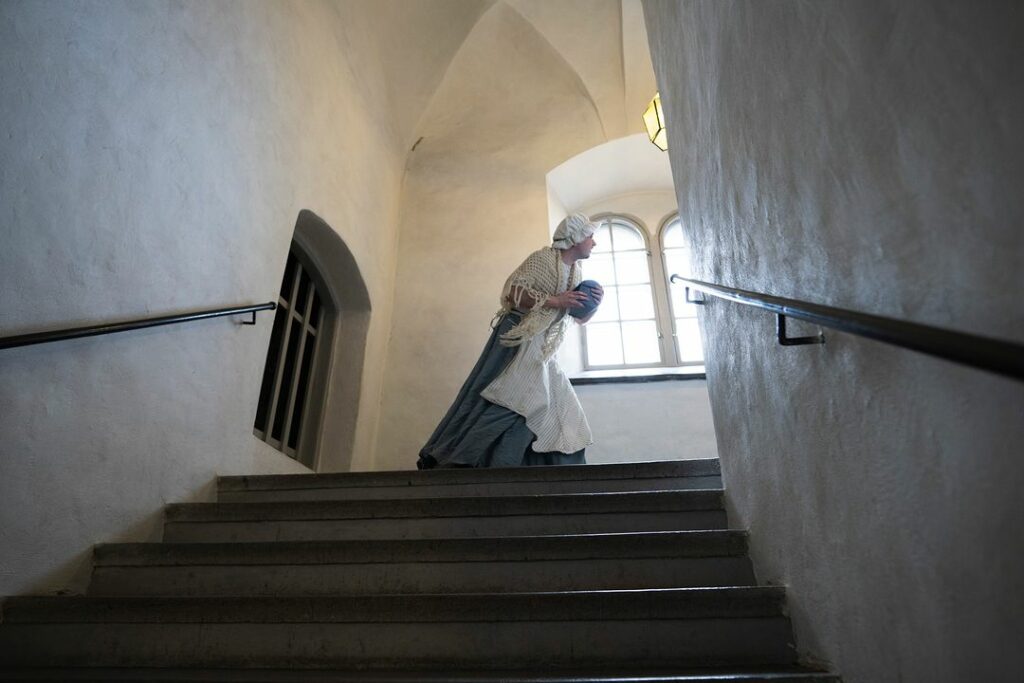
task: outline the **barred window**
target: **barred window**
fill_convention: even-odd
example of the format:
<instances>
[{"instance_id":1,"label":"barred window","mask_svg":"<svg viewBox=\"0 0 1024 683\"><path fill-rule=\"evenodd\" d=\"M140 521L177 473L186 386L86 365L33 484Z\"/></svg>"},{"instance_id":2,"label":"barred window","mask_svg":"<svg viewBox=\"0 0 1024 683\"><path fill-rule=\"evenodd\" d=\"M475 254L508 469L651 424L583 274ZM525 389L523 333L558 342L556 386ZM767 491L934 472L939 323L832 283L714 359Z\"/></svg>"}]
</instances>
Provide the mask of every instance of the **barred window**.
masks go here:
<instances>
[{"instance_id":1,"label":"barred window","mask_svg":"<svg viewBox=\"0 0 1024 683\"><path fill-rule=\"evenodd\" d=\"M263 376L254 427L254 434L285 454L311 465L302 454L303 419L309 402L311 373L320 345L324 309L311 266L298 253L294 242L288 256L282 283Z\"/></svg>"}]
</instances>

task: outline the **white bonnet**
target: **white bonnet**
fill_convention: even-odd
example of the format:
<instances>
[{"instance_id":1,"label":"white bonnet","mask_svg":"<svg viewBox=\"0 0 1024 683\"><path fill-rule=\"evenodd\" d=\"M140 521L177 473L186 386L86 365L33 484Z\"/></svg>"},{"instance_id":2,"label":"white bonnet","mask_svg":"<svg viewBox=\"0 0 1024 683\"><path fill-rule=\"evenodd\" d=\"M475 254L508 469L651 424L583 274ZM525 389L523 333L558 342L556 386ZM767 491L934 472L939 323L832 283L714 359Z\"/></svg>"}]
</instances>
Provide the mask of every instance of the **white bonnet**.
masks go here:
<instances>
[{"instance_id":1,"label":"white bonnet","mask_svg":"<svg viewBox=\"0 0 1024 683\"><path fill-rule=\"evenodd\" d=\"M567 249L593 235L597 227L586 215L577 213L569 216L562 220L554 232L552 246L561 250Z\"/></svg>"}]
</instances>

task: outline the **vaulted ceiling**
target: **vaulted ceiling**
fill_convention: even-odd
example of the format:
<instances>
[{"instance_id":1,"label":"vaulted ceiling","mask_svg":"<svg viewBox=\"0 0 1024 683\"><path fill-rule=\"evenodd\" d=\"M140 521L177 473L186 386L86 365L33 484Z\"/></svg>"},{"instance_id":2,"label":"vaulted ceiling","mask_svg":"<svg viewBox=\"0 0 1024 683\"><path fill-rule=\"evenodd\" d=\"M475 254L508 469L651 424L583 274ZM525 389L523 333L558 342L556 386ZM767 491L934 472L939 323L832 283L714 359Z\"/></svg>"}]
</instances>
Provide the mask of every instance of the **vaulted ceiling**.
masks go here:
<instances>
[{"instance_id":1,"label":"vaulted ceiling","mask_svg":"<svg viewBox=\"0 0 1024 683\"><path fill-rule=\"evenodd\" d=\"M355 53L367 56L365 64L355 65L361 78L369 80L366 90L377 97L400 143L411 147L422 134L421 128L438 123L425 116L457 56L468 45L473 46L476 59L485 61L495 81L501 80L503 59L496 44L490 56L472 36L484 26L493 35L496 23L507 24L510 32L521 37L521 49L537 50L542 43L560 63L556 70L570 72L578 90L595 112L602 142L643 130L640 115L656 88L648 50L640 0L431 0L425 3L402 0L336 2L339 21L338 39L359 48ZM495 108L504 103L493 101Z\"/></svg>"}]
</instances>

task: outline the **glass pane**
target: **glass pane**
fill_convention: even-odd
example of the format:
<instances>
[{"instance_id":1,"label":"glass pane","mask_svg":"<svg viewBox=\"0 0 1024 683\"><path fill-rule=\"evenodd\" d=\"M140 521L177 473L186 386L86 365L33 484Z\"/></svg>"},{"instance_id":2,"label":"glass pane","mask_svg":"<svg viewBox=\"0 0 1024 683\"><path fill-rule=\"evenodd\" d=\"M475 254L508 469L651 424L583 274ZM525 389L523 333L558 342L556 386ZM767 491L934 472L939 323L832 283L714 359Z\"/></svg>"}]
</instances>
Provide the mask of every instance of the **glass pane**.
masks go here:
<instances>
[{"instance_id":1,"label":"glass pane","mask_svg":"<svg viewBox=\"0 0 1024 683\"><path fill-rule=\"evenodd\" d=\"M655 316L651 285L632 285L619 288L619 301L622 320L652 319L656 317Z\"/></svg>"},{"instance_id":2,"label":"glass pane","mask_svg":"<svg viewBox=\"0 0 1024 683\"><path fill-rule=\"evenodd\" d=\"M666 267L668 275L677 274L683 277L692 277L692 270L689 249L665 249L665 257Z\"/></svg>"},{"instance_id":3,"label":"glass pane","mask_svg":"<svg viewBox=\"0 0 1024 683\"><path fill-rule=\"evenodd\" d=\"M685 240L682 229L681 224L677 218L664 228L663 235L663 247L667 249L671 248L688 246Z\"/></svg>"},{"instance_id":4,"label":"glass pane","mask_svg":"<svg viewBox=\"0 0 1024 683\"><path fill-rule=\"evenodd\" d=\"M623 362L622 343L619 323L607 323L595 324L591 323L585 326L586 335L587 361L589 366L614 365L621 365Z\"/></svg>"},{"instance_id":5,"label":"glass pane","mask_svg":"<svg viewBox=\"0 0 1024 683\"><path fill-rule=\"evenodd\" d=\"M646 246L642 237L634 228L618 224L612 224L613 247L615 251L638 250L646 250Z\"/></svg>"},{"instance_id":6,"label":"glass pane","mask_svg":"<svg viewBox=\"0 0 1024 683\"><path fill-rule=\"evenodd\" d=\"M694 318L697 314L697 305L686 303L685 298L685 285L681 284L672 284L670 291L673 313L678 318ZM700 298L701 293L693 293L694 298Z\"/></svg>"},{"instance_id":7,"label":"glass pane","mask_svg":"<svg viewBox=\"0 0 1024 683\"><path fill-rule=\"evenodd\" d=\"M654 138L651 140L653 144L663 151L667 151L668 147L667 138L667 128L661 128L656 134Z\"/></svg>"},{"instance_id":8,"label":"glass pane","mask_svg":"<svg viewBox=\"0 0 1024 683\"><path fill-rule=\"evenodd\" d=\"M618 298L618 288L614 286L609 287L604 287L604 297L600 305L591 320L591 324L597 322L614 321L619 319Z\"/></svg>"},{"instance_id":9,"label":"glass pane","mask_svg":"<svg viewBox=\"0 0 1024 683\"><path fill-rule=\"evenodd\" d=\"M592 253L610 252L612 247L609 228L607 224L602 224L594 234L595 245Z\"/></svg>"},{"instance_id":10,"label":"glass pane","mask_svg":"<svg viewBox=\"0 0 1024 683\"><path fill-rule=\"evenodd\" d=\"M646 283L650 282L650 275L648 259L646 252L627 252L627 253L615 255L615 262L618 284Z\"/></svg>"},{"instance_id":11,"label":"glass pane","mask_svg":"<svg viewBox=\"0 0 1024 683\"><path fill-rule=\"evenodd\" d=\"M702 362L704 358L698 324L696 318L687 318L685 319L676 319L676 336L677 346L681 362Z\"/></svg>"},{"instance_id":12,"label":"glass pane","mask_svg":"<svg viewBox=\"0 0 1024 683\"><path fill-rule=\"evenodd\" d=\"M661 361L656 325L655 321L645 321L641 322L627 322L622 324L622 332L624 344L625 360L626 364L640 364L657 363Z\"/></svg>"},{"instance_id":13,"label":"glass pane","mask_svg":"<svg viewBox=\"0 0 1024 683\"><path fill-rule=\"evenodd\" d=\"M645 110L642 116L645 128L649 137L659 129L661 125L655 103L652 101Z\"/></svg>"},{"instance_id":14,"label":"glass pane","mask_svg":"<svg viewBox=\"0 0 1024 683\"><path fill-rule=\"evenodd\" d=\"M593 255L583 262L582 273L584 279L590 279L595 280L605 288L616 283L615 272L611 255Z\"/></svg>"}]
</instances>

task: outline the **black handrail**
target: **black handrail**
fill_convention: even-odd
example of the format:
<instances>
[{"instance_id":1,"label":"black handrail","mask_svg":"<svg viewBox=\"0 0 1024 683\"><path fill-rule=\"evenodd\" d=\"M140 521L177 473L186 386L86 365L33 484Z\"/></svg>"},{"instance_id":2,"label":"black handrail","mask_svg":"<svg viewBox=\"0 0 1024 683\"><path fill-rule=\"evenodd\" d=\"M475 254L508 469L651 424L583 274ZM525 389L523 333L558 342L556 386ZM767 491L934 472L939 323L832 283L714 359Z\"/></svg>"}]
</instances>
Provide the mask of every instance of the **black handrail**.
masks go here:
<instances>
[{"instance_id":1,"label":"black handrail","mask_svg":"<svg viewBox=\"0 0 1024 683\"><path fill-rule=\"evenodd\" d=\"M865 337L1011 377L1024 381L1024 345L896 319L708 283L675 275L670 278L672 282L682 282L689 288L720 298L770 311L779 315L779 343L822 343L822 337L807 337L794 340L785 337L785 317L796 318L844 332Z\"/></svg>"},{"instance_id":2,"label":"black handrail","mask_svg":"<svg viewBox=\"0 0 1024 683\"><path fill-rule=\"evenodd\" d=\"M70 339L108 334L217 317L252 313L252 322L246 321L242 324L255 324L256 311L275 310L276 304L272 302L249 306L205 310L185 314L139 319L109 324L88 326L19 335L0 338L0 350L5 349Z\"/></svg>"}]
</instances>

